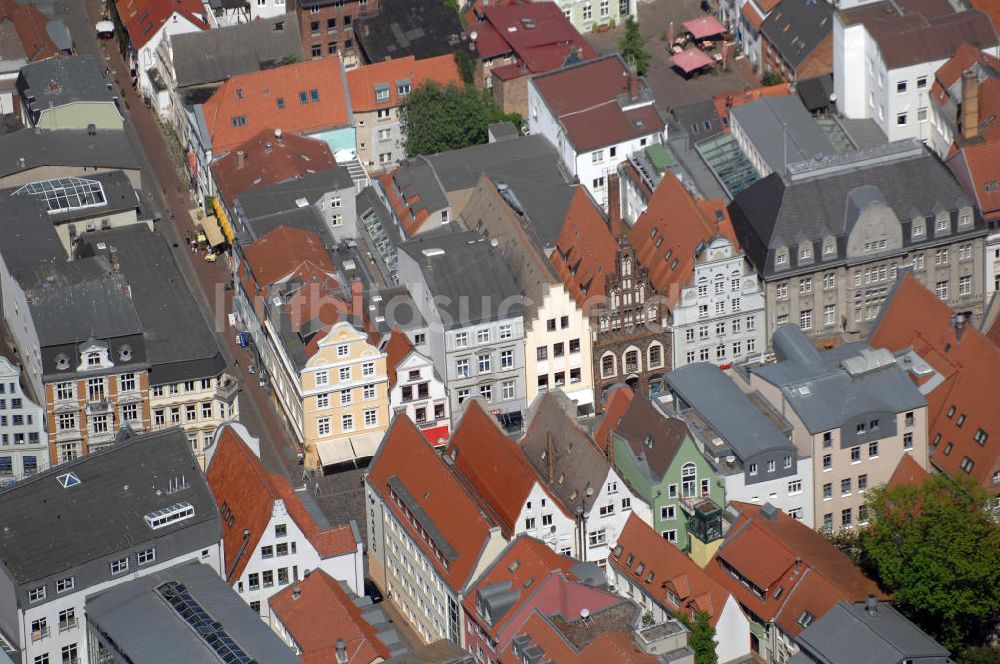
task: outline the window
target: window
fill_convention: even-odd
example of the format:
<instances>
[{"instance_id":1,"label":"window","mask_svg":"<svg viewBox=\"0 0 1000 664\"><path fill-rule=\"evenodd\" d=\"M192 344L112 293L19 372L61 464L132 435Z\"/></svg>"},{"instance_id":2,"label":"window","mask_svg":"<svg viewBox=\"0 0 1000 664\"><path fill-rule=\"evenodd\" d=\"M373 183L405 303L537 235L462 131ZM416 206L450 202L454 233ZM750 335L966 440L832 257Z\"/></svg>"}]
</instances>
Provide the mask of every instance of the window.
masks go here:
<instances>
[{"instance_id":1,"label":"window","mask_svg":"<svg viewBox=\"0 0 1000 664\"><path fill-rule=\"evenodd\" d=\"M508 380L501 383L502 393L502 400L510 400L515 398L515 382L512 380Z\"/></svg>"},{"instance_id":2,"label":"window","mask_svg":"<svg viewBox=\"0 0 1000 664\"><path fill-rule=\"evenodd\" d=\"M141 551L137 555L137 561L139 565L143 565L155 561L156 554L155 547L151 547Z\"/></svg>"},{"instance_id":3,"label":"window","mask_svg":"<svg viewBox=\"0 0 1000 664\"><path fill-rule=\"evenodd\" d=\"M588 3L583 5L582 12L582 16L584 21L592 21L592 4Z\"/></svg>"},{"instance_id":4,"label":"window","mask_svg":"<svg viewBox=\"0 0 1000 664\"><path fill-rule=\"evenodd\" d=\"M959 296L966 296L971 295L972 278L970 275L960 276L959 283Z\"/></svg>"},{"instance_id":5,"label":"window","mask_svg":"<svg viewBox=\"0 0 1000 664\"><path fill-rule=\"evenodd\" d=\"M71 590L75 587L75 577L65 577L67 578L60 579L55 582L56 593L62 593Z\"/></svg>"},{"instance_id":6,"label":"window","mask_svg":"<svg viewBox=\"0 0 1000 664\"><path fill-rule=\"evenodd\" d=\"M352 390L350 389L339 390L340 400L340 405L346 405L352 403Z\"/></svg>"},{"instance_id":7,"label":"window","mask_svg":"<svg viewBox=\"0 0 1000 664\"><path fill-rule=\"evenodd\" d=\"M504 350L500 352L500 365L501 369L506 369L514 367L513 350Z\"/></svg>"},{"instance_id":8,"label":"window","mask_svg":"<svg viewBox=\"0 0 1000 664\"><path fill-rule=\"evenodd\" d=\"M324 418L317 419L317 435L322 437L323 436L329 436L331 432L331 419L328 417Z\"/></svg>"},{"instance_id":9,"label":"window","mask_svg":"<svg viewBox=\"0 0 1000 664\"><path fill-rule=\"evenodd\" d=\"M788 296L788 286L787 282L783 282L776 285L775 289L775 293L776 299L786 299Z\"/></svg>"},{"instance_id":10,"label":"window","mask_svg":"<svg viewBox=\"0 0 1000 664\"><path fill-rule=\"evenodd\" d=\"M676 520L676 506L672 505L667 506L661 506L661 512L660 516L661 520Z\"/></svg>"},{"instance_id":11,"label":"window","mask_svg":"<svg viewBox=\"0 0 1000 664\"><path fill-rule=\"evenodd\" d=\"M315 382L317 386L324 385L328 384L328 372L324 370L322 371L317 371L315 375Z\"/></svg>"},{"instance_id":12,"label":"window","mask_svg":"<svg viewBox=\"0 0 1000 664\"><path fill-rule=\"evenodd\" d=\"M878 458L878 443L879 442L875 441L868 444L868 452L869 458Z\"/></svg>"},{"instance_id":13,"label":"window","mask_svg":"<svg viewBox=\"0 0 1000 664\"><path fill-rule=\"evenodd\" d=\"M468 398L470 391L468 388L461 388L463 389L458 389L456 395L457 399L457 403L460 405Z\"/></svg>"},{"instance_id":14,"label":"window","mask_svg":"<svg viewBox=\"0 0 1000 664\"><path fill-rule=\"evenodd\" d=\"M78 651L78 645L75 643L61 647L61 654L62 664L76 664L79 662Z\"/></svg>"},{"instance_id":15,"label":"window","mask_svg":"<svg viewBox=\"0 0 1000 664\"><path fill-rule=\"evenodd\" d=\"M824 305L824 326L831 326L835 324L836 320L836 304Z\"/></svg>"},{"instance_id":16,"label":"window","mask_svg":"<svg viewBox=\"0 0 1000 664\"><path fill-rule=\"evenodd\" d=\"M917 118L918 122L923 123L928 121L928 107L920 107L917 111Z\"/></svg>"},{"instance_id":17,"label":"window","mask_svg":"<svg viewBox=\"0 0 1000 664\"><path fill-rule=\"evenodd\" d=\"M492 385L482 385L479 389L480 395L488 402L492 402Z\"/></svg>"},{"instance_id":18,"label":"window","mask_svg":"<svg viewBox=\"0 0 1000 664\"><path fill-rule=\"evenodd\" d=\"M926 88L927 86L928 76L921 76L916 79L916 87L919 89Z\"/></svg>"},{"instance_id":19,"label":"window","mask_svg":"<svg viewBox=\"0 0 1000 664\"><path fill-rule=\"evenodd\" d=\"M981 446L984 446L988 438L988 434L985 430L981 428L977 428L976 432L974 433L973 440Z\"/></svg>"},{"instance_id":20,"label":"window","mask_svg":"<svg viewBox=\"0 0 1000 664\"><path fill-rule=\"evenodd\" d=\"M753 476L758 474L758 467L756 463L750 463L748 469L749 475Z\"/></svg>"},{"instance_id":21,"label":"window","mask_svg":"<svg viewBox=\"0 0 1000 664\"><path fill-rule=\"evenodd\" d=\"M824 483L822 489L823 500L828 500L832 498L832 483Z\"/></svg>"},{"instance_id":22,"label":"window","mask_svg":"<svg viewBox=\"0 0 1000 664\"><path fill-rule=\"evenodd\" d=\"M529 517L525 519L525 530L534 530L536 527L536 519L533 517Z\"/></svg>"},{"instance_id":23,"label":"window","mask_svg":"<svg viewBox=\"0 0 1000 664\"><path fill-rule=\"evenodd\" d=\"M346 432L354 430L354 425L353 414L344 414L341 418L341 429Z\"/></svg>"},{"instance_id":24,"label":"window","mask_svg":"<svg viewBox=\"0 0 1000 664\"><path fill-rule=\"evenodd\" d=\"M563 357L565 353L564 352L564 343L561 342L553 344L553 357Z\"/></svg>"},{"instance_id":25,"label":"window","mask_svg":"<svg viewBox=\"0 0 1000 664\"><path fill-rule=\"evenodd\" d=\"M852 463L856 463L860 462L861 458L861 450L860 446L856 446L851 448L850 453L850 458Z\"/></svg>"},{"instance_id":26,"label":"window","mask_svg":"<svg viewBox=\"0 0 1000 664\"><path fill-rule=\"evenodd\" d=\"M857 486L859 492L867 491L868 486L868 479L867 474L862 474L858 476Z\"/></svg>"},{"instance_id":27,"label":"window","mask_svg":"<svg viewBox=\"0 0 1000 664\"><path fill-rule=\"evenodd\" d=\"M261 578L263 587L266 588L273 587L274 583L273 571L269 570L266 570L261 573Z\"/></svg>"},{"instance_id":28,"label":"window","mask_svg":"<svg viewBox=\"0 0 1000 664\"><path fill-rule=\"evenodd\" d=\"M775 471L776 467L776 464L774 460L769 460L767 463L767 472L771 473Z\"/></svg>"},{"instance_id":29,"label":"window","mask_svg":"<svg viewBox=\"0 0 1000 664\"><path fill-rule=\"evenodd\" d=\"M488 343L491 337L489 328L478 330L476 334L476 344Z\"/></svg>"},{"instance_id":30,"label":"window","mask_svg":"<svg viewBox=\"0 0 1000 664\"><path fill-rule=\"evenodd\" d=\"M245 115L241 115L239 116L233 116L231 119L231 124L234 128L238 128L247 125L247 119Z\"/></svg>"},{"instance_id":31,"label":"window","mask_svg":"<svg viewBox=\"0 0 1000 664\"><path fill-rule=\"evenodd\" d=\"M569 342L569 351L572 355L572 353L579 353L581 349L580 339L571 339Z\"/></svg>"},{"instance_id":32,"label":"window","mask_svg":"<svg viewBox=\"0 0 1000 664\"><path fill-rule=\"evenodd\" d=\"M46 595L46 586L40 586L30 589L28 592L28 596L29 602L37 602L45 599Z\"/></svg>"},{"instance_id":33,"label":"window","mask_svg":"<svg viewBox=\"0 0 1000 664\"><path fill-rule=\"evenodd\" d=\"M593 179L592 184L592 189L603 189L605 185L605 179L604 176Z\"/></svg>"},{"instance_id":34,"label":"window","mask_svg":"<svg viewBox=\"0 0 1000 664\"><path fill-rule=\"evenodd\" d=\"M373 384L370 384L363 386L363 400L369 400L376 398L376 386Z\"/></svg>"},{"instance_id":35,"label":"window","mask_svg":"<svg viewBox=\"0 0 1000 664\"><path fill-rule=\"evenodd\" d=\"M853 511L852 508L844 508L841 513L841 521L842 527L852 527L852 515Z\"/></svg>"},{"instance_id":36,"label":"window","mask_svg":"<svg viewBox=\"0 0 1000 664\"><path fill-rule=\"evenodd\" d=\"M478 355L478 373L482 374L491 372L492 368L492 361L491 355L488 354Z\"/></svg>"},{"instance_id":37,"label":"window","mask_svg":"<svg viewBox=\"0 0 1000 664\"><path fill-rule=\"evenodd\" d=\"M804 310L800 312L800 320L799 327L803 330L810 330L812 327L812 310Z\"/></svg>"},{"instance_id":38,"label":"window","mask_svg":"<svg viewBox=\"0 0 1000 664\"><path fill-rule=\"evenodd\" d=\"M844 496L851 494L852 490L852 478L841 479L841 494Z\"/></svg>"},{"instance_id":39,"label":"window","mask_svg":"<svg viewBox=\"0 0 1000 664\"><path fill-rule=\"evenodd\" d=\"M319 409L324 409L328 408L330 404L329 393L321 393L316 396L318 410Z\"/></svg>"},{"instance_id":40,"label":"window","mask_svg":"<svg viewBox=\"0 0 1000 664\"><path fill-rule=\"evenodd\" d=\"M808 277L800 278L799 285L800 294L808 294L812 292L812 279Z\"/></svg>"},{"instance_id":41,"label":"window","mask_svg":"<svg viewBox=\"0 0 1000 664\"><path fill-rule=\"evenodd\" d=\"M111 573L114 574L119 574L125 572L129 569L129 558L123 558L118 560L113 561L110 563Z\"/></svg>"},{"instance_id":42,"label":"window","mask_svg":"<svg viewBox=\"0 0 1000 664\"><path fill-rule=\"evenodd\" d=\"M596 150L591 154L592 158L592 164L598 164L604 162L604 155L603 150Z\"/></svg>"},{"instance_id":43,"label":"window","mask_svg":"<svg viewBox=\"0 0 1000 664\"><path fill-rule=\"evenodd\" d=\"M677 530L668 530L661 533L664 540L674 543L676 543L677 539Z\"/></svg>"},{"instance_id":44,"label":"window","mask_svg":"<svg viewBox=\"0 0 1000 664\"><path fill-rule=\"evenodd\" d=\"M897 114L896 118L896 122L897 126L905 126L907 123L907 112L902 112Z\"/></svg>"},{"instance_id":45,"label":"window","mask_svg":"<svg viewBox=\"0 0 1000 664\"><path fill-rule=\"evenodd\" d=\"M630 497L625 497L621 499L621 507L622 511L627 511L631 510L631 501Z\"/></svg>"},{"instance_id":46,"label":"window","mask_svg":"<svg viewBox=\"0 0 1000 664\"><path fill-rule=\"evenodd\" d=\"M274 530L274 536L278 538L287 537L287 528L286 524L276 524Z\"/></svg>"},{"instance_id":47,"label":"window","mask_svg":"<svg viewBox=\"0 0 1000 664\"><path fill-rule=\"evenodd\" d=\"M906 79L901 81L897 81L896 86L897 93L901 94L907 92L907 83Z\"/></svg>"},{"instance_id":48,"label":"window","mask_svg":"<svg viewBox=\"0 0 1000 664\"><path fill-rule=\"evenodd\" d=\"M250 573L248 576L248 587L250 591L259 590L260 586L259 575L258 573Z\"/></svg>"},{"instance_id":49,"label":"window","mask_svg":"<svg viewBox=\"0 0 1000 664\"><path fill-rule=\"evenodd\" d=\"M796 495L802 492L802 480L794 480L789 482L787 486L789 495Z\"/></svg>"},{"instance_id":50,"label":"window","mask_svg":"<svg viewBox=\"0 0 1000 664\"><path fill-rule=\"evenodd\" d=\"M614 514L614 504L610 504L606 505L599 506L599 516L601 517L610 516Z\"/></svg>"},{"instance_id":51,"label":"window","mask_svg":"<svg viewBox=\"0 0 1000 664\"><path fill-rule=\"evenodd\" d=\"M906 450L912 449L913 445L913 432L908 432L904 434L903 441L903 448Z\"/></svg>"},{"instance_id":52,"label":"window","mask_svg":"<svg viewBox=\"0 0 1000 664\"><path fill-rule=\"evenodd\" d=\"M370 409L364 411L364 419L365 427L373 427L378 425L378 418L376 409Z\"/></svg>"},{"instance_id":53,"label":"window","mask_svg":"<svg viewBox=\"0 0 1000 664\"><path fill-rule=\"evenodd\" d=\"M513 338L513 324L502 324L499 328L499 339L504 340Z\"/></svg>"},{"instance_id":54,"label":"window","mask_svg":"<svg viewBox=\"0 0 1000 664\"><path fill-rule=\"evenodd\" d=\"M832 513L824 514L823 521L823 529L826 531L832 531L833 525L833 517Z\"/></svg>"},{"instance_id":55,"label":"window","mask_svg":"<svg viewBox=\"0 0 1000 664\"><path fill-rule=\"evenodd\" d=\"M459 377L469 377L469 360L467 359L456 360L456 375Z\"/></svg>"}]
</instances>

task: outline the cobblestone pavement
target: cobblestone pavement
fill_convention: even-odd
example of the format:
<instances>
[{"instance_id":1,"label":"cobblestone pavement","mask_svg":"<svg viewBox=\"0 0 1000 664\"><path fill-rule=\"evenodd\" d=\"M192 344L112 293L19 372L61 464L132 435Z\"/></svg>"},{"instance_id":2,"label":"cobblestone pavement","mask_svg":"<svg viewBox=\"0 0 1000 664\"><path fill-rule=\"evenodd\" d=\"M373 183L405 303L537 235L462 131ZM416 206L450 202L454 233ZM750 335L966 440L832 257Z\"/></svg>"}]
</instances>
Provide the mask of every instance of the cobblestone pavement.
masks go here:
<instances>
[{"instance_id":1,"label":"cobblestone pavement","mask_svg":"<svg viewBox=\"0 0 1000 664\"><path fill-rule=\"evenodd\" d=\"M651 55L650 64L645 76L661 109L668 110L708 99L715 95L758 86L760 81L745 58L731 62L728 72L719 71L693 79L687 80L671 66L665 38L670 21L674 21L676 31L680 35L682 22L703 14L700 7L700 0L655 0L651 2L638 2L640 33L649 40L645 46ZM592 46L601 53L618 52L618 44L624 34L624 25L618 25L615 30L602 33L589 33L584 36Z\"/></svg>"}]
</instances>

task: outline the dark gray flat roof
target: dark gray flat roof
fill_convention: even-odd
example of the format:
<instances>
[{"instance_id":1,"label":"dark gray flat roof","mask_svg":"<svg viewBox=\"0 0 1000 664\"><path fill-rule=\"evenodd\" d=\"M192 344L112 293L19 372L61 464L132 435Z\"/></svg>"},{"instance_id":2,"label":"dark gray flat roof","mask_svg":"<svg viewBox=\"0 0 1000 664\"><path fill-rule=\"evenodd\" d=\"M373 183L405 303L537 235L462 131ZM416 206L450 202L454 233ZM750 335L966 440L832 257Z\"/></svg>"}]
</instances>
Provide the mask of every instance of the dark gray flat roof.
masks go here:
<instances>
[{"instance_id":1,"label":"dark gray flat roof","mask_svg":"<svg viewBox=\"0 0 1000 664\"><path fill-rule=\"evenodd\" d=\"M259 19L246 23L209 30L172 35L173 61L176 83L180 88L224 81L230 77L278 66L295 58L302 59L303 52L298 17L292 12L278 16Z\"/></svg>"},{"instance_id":2,"label":"dark gray flat roof","mask_svg":"<svg viewBox=\"0 0 1000 664\"><path fill-rule=\"evenodd\" d=\"M29 306L41 346L45 347L79 342L90 337L105 339L141 334L142 326L132 300L127 294L124 280L115 275L105 274L95 278L87 276L81 281L73 283L37 285L30 290L32 301Z\"/></svg>"},{"instance_id":3,"label":"dark gray flat roof","mask_svg":"<svg viewBox=\"0 0 1000 664\"><path fill-rule=\"evenodd\" d=\"M784 173L786 164L812 159L820 155L828 156L836 153L833 145L797 96L781 96L777 97L764 97L750 103L733 108L730 112L733 124L737 123L771 170L780 173Z\"/></svg>"},{"instance_id":4,"label":"dark gray flat roof","mask_svg":"<svg viewBox=\"0 0 1000 664\"><path fill-rule=\"evenodd\" d=\"M120 130L98 130L92 136L85 130L45 130L24 129L0 136L0 177L7 177L22 171L42 166L65 166L115 168L138 171L139 165L125 132ZM20 159L24 159L24 166L20 166Z\"/></svg>"},{"instance_id":5,"label":"dark gray flat roof","mask_svg":"<svg viewBox=\"0 0 1000 664\"><path fill-rule=\"evenodd\" d=\"M176 428L130 439L66 463L0 491L0 503L4 510L4 536L0 537L0 559L18 583L26 583L46 577L86 562L137 548L147 542L219 517L216 505L183 431ZM153 530L146 523L144 515L175 505L179 502L191 503L195 512L193 517ZM81 481L75 486L64 489L57 478L71 472ZM188 488L169 494L167 482L183 476Z\"/></svg>"},{"instance_id":6,"label":"dark gray flat roof","mask_svg":"<svg viewBox=\"0 0 1000 664\"><path fill-rule=\"evenodd\" d=\"M298 208L298 199L305 199L309 204L313 204L325 193L349 189L354 196L352 179L346 167L341 166L334 167L307 174L302 177L244 191L237 198L240 207L247 218L252 219Z\"/></svg>"},{"instance_id":7,"label":"dark gray flat roof","mask_svg":"<svg viewBox=\"0 0 1000 664\"><path fill-rule=\"evenodd\" d=\"M478 233L473 231L457 232L438 232L419 234L416 239L404 243L399 247L419 264L432 295L442 299L437 303L447 329L482 323L521 315L525 306L519 302L506 302L508 298L521 297L521 293L500 251Z\"/></svg>"},{"instance_id":8,"label":"dark gray flat roof","mask_svg":"<svg viewBox=\"0 0 1000 664\"><path fill-rule=\"evenodd\" d=\"M700 414L703 418L743 460L773 449L794 449L788 435L776 427L772 421L754 405L750 399L715 365L708 363L692 363L670 372L666 376L670 389Z\"/></svg>"},{"instance_id":9,"label":"dark gray flat roof","mask_svg":"<svg viewBox=\"0 0 1000 664\"><path fill-rule=\"evenodd\" d=\"M161 595L156 588L170 581L182 584L189 595L212 620L221 624L221 628L247 656L262 664L291 664L300 662L293 652L227 584L207 565L194 562L176 566L121 584L102 594L89 598L86 603L87 619L95 623L132 661L152 664L182 662L186 664L218 664L224 661L213 649Z\"/></svg>"},{"instance_id":10,"label":"dark gray flat roof","mask_svg":"<svg viewBox=\"0 0 1000 664\"><path fill-rule=\"evenodd\" d=\"M61 242L43 203L33 196L13 196L12 189L0 190L0 232L3 238L0 249L9 270L17 276L21 271L33 269L42 264L68 261L67 253Z\"/></svg>"},{"instance_id":11,"label":"dark gray flat roof","mask_svg":"<svg viewBox=\"0 0 1000 664\"><path fill-rule=\"evenodd\" d=\"M146 357L151 366L150 383L156 385L219 375L226 365L215 337L196 302L175 260L171 246L163 236L141 225L84 234L89 253L110 257L110 252L113 247L120 270L131 291L131 296L145 340Z\"/></svg>"},{"instance_id":12,"label":"dark gray flat roof","mask_svg":"<svg viewBox=\"0 0 1000 664\"><path fill-rule=\"evenodd\" d=\"M56 107L76 102L98 102L113 103L114 95L108 87L108 82L103 75L101 66L94 57L82 56L58 56L31 63L21 68L20 73L22 80L19 85L25 93L34 97L36 101L31 104L32 110L43 111L52 106Z\"/></svg>"},{"instance_id":13,"label":"dark gray flat roof","mask_svg":"<svg viewBox=\"0 0 1000 664\"><path fill-rule=\"evenodd\" d=\"M436 0L380 0L378 15L355 18L354 34L368 62L375 63L412 55L418 60L446 54L466 48L463 38L464 32L457 13L448 5ZM303 6L319 6L332 4L324 0L304 0Z\"/></svg>"}]
</instances>

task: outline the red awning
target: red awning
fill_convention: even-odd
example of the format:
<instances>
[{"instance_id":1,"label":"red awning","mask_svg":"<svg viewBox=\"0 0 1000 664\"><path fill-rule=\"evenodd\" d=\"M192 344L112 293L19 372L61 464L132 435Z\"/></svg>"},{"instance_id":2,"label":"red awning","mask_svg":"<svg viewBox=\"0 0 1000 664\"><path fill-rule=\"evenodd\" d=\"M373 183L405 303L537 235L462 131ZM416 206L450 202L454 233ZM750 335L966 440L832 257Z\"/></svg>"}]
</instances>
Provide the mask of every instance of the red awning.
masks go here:
<instances>
[{"instance_id":1,"label":"red awning","mask_svg":"<svg viewBox=\"0 0 1000 664\"><path fill-rule=\"evenodd\" d=\"M691 48L673 56L672 60L672 64L680 69L686 74L691 73L700 69L714 64L712 58L697 48Z\"/></svg>"},{"instance_id":2,"label":"red awning","mask_svg":"<svg viewBox=\"0 0 1000 664\"><path fill-rule=\"evenodd\" d=\"M703 16L698 18L687 21L683 23L684 29L691 34L694 39L699 40L725 33L725 27L715 18L711 16Z\"/></svg>"},{"instance_id":3,"label":"red awning","mask_svg":"<svg viewBox=\"0 0 1000 664\"><path fill-rule=\"evenodd\" d=\"M437 446L446 444L449 436L449 425L444 425L421 430L421 432L428 441L433 445Z\"/></svg>"}]
</instances>

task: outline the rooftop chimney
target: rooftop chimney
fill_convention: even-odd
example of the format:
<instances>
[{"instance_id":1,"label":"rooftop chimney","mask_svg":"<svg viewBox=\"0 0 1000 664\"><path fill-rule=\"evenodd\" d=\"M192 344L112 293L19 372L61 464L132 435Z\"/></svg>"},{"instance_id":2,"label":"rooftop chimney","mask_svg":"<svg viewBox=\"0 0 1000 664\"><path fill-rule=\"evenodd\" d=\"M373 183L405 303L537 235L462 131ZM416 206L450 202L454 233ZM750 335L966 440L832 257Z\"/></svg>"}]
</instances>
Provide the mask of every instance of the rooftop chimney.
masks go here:
<instances>
[{"instance_id":1,"label":"rooftop chimney","mask_svg":"<svg viewBox=\"0 0 1000 664\"><path fill-rule=\"evenodd\" d=\"M240 169L244 168L246 164L246 156L244 150L237 150L236 152L237 168Z\"/></svg>"},{"instance_id":2,"label":"rooftop chimney","mask_svg":"<svg viewBox=\"0 0 1000 664\"><path fill-rule=\"evenodd\" d=\"M961 88L961 133L963 138L968 139L976 138L979 133L979 83L975 68L971 68L962 73Z\"/></svg>"},{"instance_id":3,"label":"rooftop chimney","mask_svg":"<svg viewBox=\"0 0 1000 664\"><path fill-rule=\"evenodd\" d=\"M617 241L622 235L622 225L619 176L617 172L608 173L607 180L607 194L608 222L611 233Z\"/></svg>"},{"instance_id":4,"label":"rooftop chimney","mask_svg":"<svg viewBox=\"0 0 1000 664\"><path fill-rule=\"evenodd\" d=\"M338 664L344 664L347 662L346 641L342 638L338 638L336 642L336 656Z\"/></svg>"},{"instance_id":5,"label":"rooftop chimney","mask_svg":"<svg viewBox=\"0 0 1000 664\"><path fill-rule=\"evenodd\" d=\"M627 66L628 92L629 96L632 101L637 101L639 94L639 82L637 70L637 67L634 61L630 61Z\"/></svg>"},{"instance_id":6,"label":"rooftop chimney","mask_svg":"<svg viewBox=\"0 0 1000 664\"><path fill-rule=\"evenodd\" d=\"M878 602L873 594L869 594L865 602L865 611L870 615L874 615L878 613Z\"/></svg>"},{"instance_id":7,"label":"rooftop chimney","mask_svg":"<svg viewBox=\"0 0 1000 664\"><path fill-rule=\"evenodd\" d=\"M297 586L293 588L292 597L293 600L297 600L299 599L301 595L301 591L300 587Z\"/></svg>"},{"instance_id":8,"label":"rooftop chimney","mask_svg":"<svg viewBox=\"0 0 1000 664\"><path fill-rule=\"evenodd\" d=\"M352 311L356 315L360 315L364 308L363 299L363 284L359 278L354 278L351 283Z\"/></svg>"}]
</instances>

